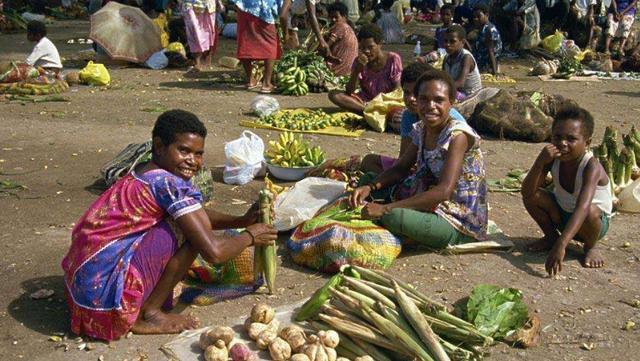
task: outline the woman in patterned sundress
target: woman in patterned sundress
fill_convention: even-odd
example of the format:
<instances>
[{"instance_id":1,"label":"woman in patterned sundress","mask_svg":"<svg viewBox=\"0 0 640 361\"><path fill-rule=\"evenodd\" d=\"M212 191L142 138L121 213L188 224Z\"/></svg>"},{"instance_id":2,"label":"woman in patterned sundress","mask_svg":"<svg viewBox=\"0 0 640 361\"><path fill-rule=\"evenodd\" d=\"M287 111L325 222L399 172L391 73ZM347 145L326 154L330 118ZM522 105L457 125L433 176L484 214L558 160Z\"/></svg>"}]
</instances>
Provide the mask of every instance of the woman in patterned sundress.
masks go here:
<instances>
[{"instance_id":1,"label":"woman in patterned sundress","mask_svg":"<svg viewBox=\"0 0 640 361\"><path fill-rule=\"evenodd\" d=\"M485 240L487 235L488 212L487 205L487 189L484 160L480 148L480 137L467 123L450 117L449 110L455 98L455 85L447 73L439 70L433 70L422 75L416 84L414 92L417 98L420 121L415 124L411 135L412 143L394 166L371 180L361 179L361 186L354 191L350 198L352 207L364 205L362 213L365 219L378 219L383 226L395 234L432 249L440 249L452 245ZM415 164L418 170L412 175L411 170Z\"/></svg>"}]
</instances>

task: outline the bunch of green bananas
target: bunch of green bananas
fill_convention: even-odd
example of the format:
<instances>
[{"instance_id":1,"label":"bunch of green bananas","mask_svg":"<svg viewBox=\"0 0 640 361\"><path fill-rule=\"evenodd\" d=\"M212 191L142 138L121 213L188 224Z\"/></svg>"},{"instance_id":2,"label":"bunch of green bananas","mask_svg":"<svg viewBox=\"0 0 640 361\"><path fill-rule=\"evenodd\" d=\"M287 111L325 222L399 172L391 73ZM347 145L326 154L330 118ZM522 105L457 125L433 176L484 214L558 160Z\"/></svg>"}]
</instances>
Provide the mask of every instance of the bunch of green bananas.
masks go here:
<instances>
[{"instance_id":1,"label":"bunch of green bananas","mask_svg":"<svg viewBox=\"0 0 640 361\"><path fill-rule=\"evenodd\" d=\"M306 81L307 76L305 72L302 68L298 67L294 59L294 64L283 72L277 74L277 83L280 90L283 95L289 95L302 96L308 93L309 89L305 81Z\"/></svg>"},{"instance_id":2,"label":"bunch of green bananas","mask_svg":"<svg viewBox=\"0 0 640 361\"><path fill-rule=\"evenodd\" d=\"M305 141L301 135L296 136L290 132L281 133L278 141L273 140L268 142L268 147L265 153L269 163L285 167L301 167L316 166L323 163L325 159L325 154L319 146L311 147L307 141Z\"/></svg>"},{"instance_id":3,"label":"bunch of green bananas","mask_svg":"<svg viewBox=\"0 0 640 361\"><path fill-rule=\"evenodd\" d=\"M307 75L307 79L306 81L309 87L312 92L319 93L325 91L327 82L332 82L334 78L334 75L323 60L315 61L304 68Z\"/></svg>"},{"instance_id":4,"label":"bunch of green bananas","mask_svg":"<svg viewBox=\"0 0 640 361\"><path fill-rule=\"evenodd\" d=\"M269 115L261 117L257 122L282 129L309 131L310 130L318 130L326 128L330 126L343 126L348 119L343 119L335 118L321 110L315 110L308 113L280 112L273 113Z\"/></svg>"}]
</instances>

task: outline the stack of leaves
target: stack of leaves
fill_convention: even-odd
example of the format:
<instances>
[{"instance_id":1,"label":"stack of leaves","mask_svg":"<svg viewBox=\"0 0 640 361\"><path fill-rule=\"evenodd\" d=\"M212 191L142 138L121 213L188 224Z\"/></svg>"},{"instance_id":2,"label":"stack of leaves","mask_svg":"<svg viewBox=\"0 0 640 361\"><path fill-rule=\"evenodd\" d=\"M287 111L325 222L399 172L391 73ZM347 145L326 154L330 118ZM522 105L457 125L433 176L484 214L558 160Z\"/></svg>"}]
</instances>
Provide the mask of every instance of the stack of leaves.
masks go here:
<instances>
[{"instance_id":1,"label":"stack of leaves","mask_svg":"<svg viewBox=\"0 0 640 361\"><path fill-rule=\"evenodd\" d=\"M634 180L640 177L640 133L633 125L629 134L623 136L623 147L619 150L618 132L611 127L607 127L601 144L592 150L594 154L600 162L609 176L611 189L613 194L617 195Z\"/></svg>"},{"instance_id":2,"label":"stack of leaves","mask_svg":"<svg viewBox=\"0 0 640 361\"><path fill-rule=\"evenodd\" d=\"M429 361L460 360L471 360L480 359L484 353L484 348L493 343L493 338L482 333L472 324L449 313L444 305L431 299L408 284L385 273L352 265L344 267L309 299L300 309L296 316L296 321L306 321L315 329L333 329L339 332L341 341L337 348L338 355L352 359L356 357L368 356L380 361L410 359Z\"/></svg>"},{"instance_id":3,"label":"stack of leaves","mask_svg":"<svg viewBox=\"0 0 640 361\"><path fill-rule=\"evenodd\" d=\"M506 177L496 180L491 179L487 180L488 187L490 192L505 192L509 193L514 192L520 192L522 187L522 183L527 174L527 170L519 169L513 169L508 172Z\"/></svg>"},{"instance_id":4,"label":"stack of leaves","mask_svg":"<svg viewBox=\"0 0 640 361\"><path fill-rule=\"evenodd\" d=\"M481 284L474 287L467 303L466 318L476 326L479 331L496 339L503 339L523 326L524 326L528 318L528 309L522 298L522 291L512 288L500 288L496 286L485 284Z\"/></svg>"}]
</instances>

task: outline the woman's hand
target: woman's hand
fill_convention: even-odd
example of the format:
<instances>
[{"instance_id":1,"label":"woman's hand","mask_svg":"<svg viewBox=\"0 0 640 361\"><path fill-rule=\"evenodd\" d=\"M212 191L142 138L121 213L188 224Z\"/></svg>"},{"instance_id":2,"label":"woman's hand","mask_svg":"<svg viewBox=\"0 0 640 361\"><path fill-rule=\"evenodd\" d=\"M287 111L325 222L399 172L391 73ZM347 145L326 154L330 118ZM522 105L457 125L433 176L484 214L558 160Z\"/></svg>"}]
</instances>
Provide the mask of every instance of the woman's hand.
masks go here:
<instances>
[{"instance_id":1,"label":"woman's hand","mask_svg":"<svg viewBox=\"0 0 640 361\"><path fill-rule=\"evenodd\" d=\"M380 218L389 212L388 206L375 203L367 203L362 210L361 214L363 219L372 220Z\"/></svg>"},{"instance_id":2,"label":"woman's hand","mask_svg":"<svg viewBox=\"0 0 640 361\"><path fill-rule=\"evenodd\" d=\"M369 61L367 56L363 53L360 53L356 59L356 68L359 72L362 71L368 62Z\"/></svg>"},{"instance_id":3,"label":"woman's hand","mask_svg":"<svg viewBox=\"0 0 640 361\"><path fill-rule=\"evenodd\" d=\"M365 203L365 199L369 196L371 191L371 187L369 185L365 185L357 188L353 191L349 198L349 203L352 208L355 208Z\"/></svg>"},{"instance_id":4,"label":"woman's hand","mask_svg":"<svg viewBox=\"0 0 640 361\"><path fill-rule=\"evenodd\" d=\"M253 246L266 246L275 244L277 237L277 230L273 226L261 223L257 223L246 227L246 232L253 236Z\"/></svg>"}]
</instances>

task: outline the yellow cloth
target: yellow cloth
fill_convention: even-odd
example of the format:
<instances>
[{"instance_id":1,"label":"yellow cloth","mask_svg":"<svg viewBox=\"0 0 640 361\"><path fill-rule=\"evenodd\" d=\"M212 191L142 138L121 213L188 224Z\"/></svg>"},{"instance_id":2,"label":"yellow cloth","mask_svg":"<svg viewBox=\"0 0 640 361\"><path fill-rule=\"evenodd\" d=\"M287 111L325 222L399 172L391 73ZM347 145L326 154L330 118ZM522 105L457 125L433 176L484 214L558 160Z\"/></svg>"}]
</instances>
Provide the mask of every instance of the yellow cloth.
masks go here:
<instances>
[{"instance_id":1,"label":"yellow cloth","mask_svg":"<svg viewBox=\"0 0 640 361\"><path fill-rule=\"evenodd\" d=\"M303 133L307 133L331 135L349 137L359 137L364 133L364 129L352 129L344 127L332 126L317 130L293 130L275 127L252 120L242 120L239 125L254 128L269 129L283 131L287 131ZM339 119L345 117L351 117L355 114L346 112L337 112L330 115L335 119ZM310 112L310 110L305 108L300 108L293 110L282 110L280 111L299 112Z\"/></svg>"},{"instance_id":2,"label":"yellow cloth","mask_svg":"<svg viewBox=\"0 0 640 361\"><path fill-rule=\"evenodd\" d=\"M386 128L386 116L389 111L396 108L403 108L405 105L403 101L403 92L401 88L399 88L389 93L383 93L379 94L366 105L364 111L364 119L370 127L379 132L384 132Z\"/></svg>"},{"instance_id":3,"label":"yellow cloth","mask_svg":"<svg viewBox=\"0 0 640 361\"><path fill-rule=\"evenodd\" d=\"M158 17L152 20L153 22L159 30L160 32L160 37L161 43L163 48L166 48L169 44L168 21L164 13L160 13Z\"/></svg>"}]
</instances>

